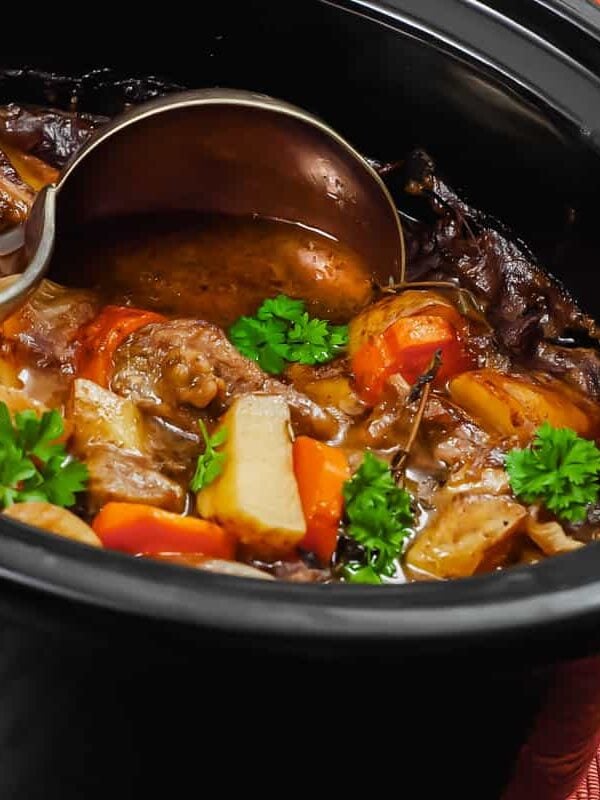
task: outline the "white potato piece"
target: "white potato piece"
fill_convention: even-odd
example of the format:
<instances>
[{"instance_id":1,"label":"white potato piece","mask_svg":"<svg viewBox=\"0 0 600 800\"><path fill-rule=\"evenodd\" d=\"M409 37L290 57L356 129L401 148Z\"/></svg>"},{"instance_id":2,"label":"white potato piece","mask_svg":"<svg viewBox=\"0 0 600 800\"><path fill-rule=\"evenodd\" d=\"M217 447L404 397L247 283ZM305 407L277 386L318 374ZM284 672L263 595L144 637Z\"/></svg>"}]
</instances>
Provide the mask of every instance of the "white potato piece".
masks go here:
<instances>
[{"instance_id":1,"label":"white potato piece","mask_svg":"<svg viewBox=\"0 0 600 800\"><path fill-rule=\"evenodd\" d=\"M87 379L76 379L73 383L72 393L67 412L69 418L72 422L74 430L74 447L79 452L87 450L91 444L109 444L119 448L134 451L143 451L143 423L140 413L132 401L125 399Z\"/></svg>"},{"instance_id":2,"label":"white potato piece","mask_svg":"<svg viewBox=\"0 0 600 800\"><path fill-rule=\"evenodd\" d=\"M81 543L97 547L102 547L102 543L90 527L73 513L64 508L45 502L32 502L17 503L7 508L3 513L7 517Z\"/></svg>"},{"instance_id":3,"label":"white potato piece","mask_svg":"<svg viewBox=\"0 0 600 800\"><path fill-rule=\"evenodd\" d=\"M444 509L438 512L412 545L407 553L406 562L409 567L442 579L451 578L469 577L487 562L491 562L493 552L504 548L512 538L521 528L528 511L522 506L506 496L470 495L458 495Z\"/></svg>"},{"instance_id":4,"label":"white potato piece","mask_svg":"<svg viewBox=\"0 0 600 800\"><path fill-rule=\"evenodd\" d=\"M292 447L289 430L290 416L287 404L282 397L250 394L237 398L223 419L228 435L222 450L226 456L223 472L213 483L198 493L197 508L202 517L215 520L228 529L257 557L275 559L288 553L305 535L306 527L293 468Z\"/></svg>"}]
</instances>

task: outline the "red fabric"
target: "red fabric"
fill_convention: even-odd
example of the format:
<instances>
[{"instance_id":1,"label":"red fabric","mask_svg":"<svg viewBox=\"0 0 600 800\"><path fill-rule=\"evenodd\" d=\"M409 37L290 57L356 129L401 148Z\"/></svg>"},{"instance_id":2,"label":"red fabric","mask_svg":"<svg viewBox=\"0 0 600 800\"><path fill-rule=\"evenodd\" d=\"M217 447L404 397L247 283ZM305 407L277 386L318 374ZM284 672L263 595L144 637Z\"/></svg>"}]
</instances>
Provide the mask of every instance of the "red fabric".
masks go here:
<instances>
[{"instance_id":1,"label":"red fabric","mask_svg":"<svg viewBox=\"0 0 600 800\"><path fill-rule=\"evenodd\" d=\"M580 782L580 776L586 774L590 762L600 746L600 656L557 665L552 671L541 709L537 716L527 741L521 749L512 779L502 800L565 800Z\"/></svg>"},{"instance_id":2,"label":"red fabric","mask_svg":"<svg viewBox=\"0 0 600 800\"><path fill-rule=\"evenodd\" d=\"M567 800L600 800L600 750L596 755L591 764L588 772L581 783L579 787Z\"/></svg>"},{"instance_id":3,"label":"red fabric","mask_svg":"<svg viewBox=\"0 0 600 800\"><path fill-rule=\"evenodd\" d=\"M527 740L520 752L511 781L503 796L503 800L595 800L600 800L600 793L592 788L598 785L600 734L600 657L596 657L557 665L552 671L543 702ZM576 786L590 786L590 791L578 796ZM589 773L589 780L581 782L581 776ZM590 773L590 759L594 762Z\"/></svg>"}]
</instances>

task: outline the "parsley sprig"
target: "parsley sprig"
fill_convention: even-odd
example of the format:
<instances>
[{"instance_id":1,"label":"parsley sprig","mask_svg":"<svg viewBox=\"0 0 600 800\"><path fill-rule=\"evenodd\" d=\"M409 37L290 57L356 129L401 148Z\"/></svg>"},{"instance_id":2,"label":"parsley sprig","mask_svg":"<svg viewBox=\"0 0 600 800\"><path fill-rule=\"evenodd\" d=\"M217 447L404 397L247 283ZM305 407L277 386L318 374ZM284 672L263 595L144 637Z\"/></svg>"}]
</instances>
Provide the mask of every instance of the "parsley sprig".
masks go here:
<instances>
[{"instance_id":1,"label":"parsley sprig","mask_svg":"<svg viewBox=\"0 0 600 800\"><path fill-rule=\"evenodd\" d=\"M414 522L411 506L411 495L396 485L388 464L374 456L371 452L366 452L361 466L344 487L345 512L347 521L347 533L361 545L365 554L364 563L352 562L344 567L344 574L347 580L357 583L381 583L381 576L394 576L396 568L395 560L401 552L405 541L411 532L409 526Z\"/></svg>"},{"instance_id":2,"label":"parsley sprig","mask_svg":"<svg viewBox=\"0 0 600 800\"><path fill-rule=\"evenodd\" d=\"M0 402L0 507L5 508L17 502L34 501L44 501L66 507L74 505L77 493L85 488L88 478L87 466L66 454L65 445L56 441L64 434L64 422L57 410L46 411L40 418L32 409L16 413L13 421L7 406L4 402Z\"/></svg>"},{"instance_id":3,"label":"parsley sprig","mask_svg":"<svg viewBox=\"0 0 600 800\"><path fill-rule=\"evenodd\" d=\"M568 428L555 428L546 421L537 431L531 446L525 449L515 449L508 453L505 463L511 487L515 495L528 503L542 502L547 509L560 518L572 522L579 522L585 519L588 506L597 501L600 489L600 450L594 442L584 439Z\"/></svg>"},{"instance_id":4,"label":"parsley sprig","mask_svg":"<svg viewBox=\"0 0 600 800\"><path fill-rule=\"evenodd\" d=\"M226 453L218 452L216 448L222 445L227 440L227 427L222 427L214 434L210 436L203 421L199 419L199 425L205 444L205 450L198 458L196 469L193 477L190 483L190 488L193 492L197 492L214 481L222 472L226 457Z\"/></svg>"},{"instance_id":5,"label":"parsley sprig","mask_svg":"<svg viewBox=\"0 0 600 800\"><path fill-rule=\"evenodd\" d=\"M310 317L303 301L290 298L285 295L280 295L262 303L254 316L243 316L232 325L229 332L231 341L242 354L258 362L262 369L272 374L281 374L288 362L297 362L310 365L328 362L346 347L348 340L348 329L346 325L335 326L326 320Z\"/></svg>"}]
</instances>

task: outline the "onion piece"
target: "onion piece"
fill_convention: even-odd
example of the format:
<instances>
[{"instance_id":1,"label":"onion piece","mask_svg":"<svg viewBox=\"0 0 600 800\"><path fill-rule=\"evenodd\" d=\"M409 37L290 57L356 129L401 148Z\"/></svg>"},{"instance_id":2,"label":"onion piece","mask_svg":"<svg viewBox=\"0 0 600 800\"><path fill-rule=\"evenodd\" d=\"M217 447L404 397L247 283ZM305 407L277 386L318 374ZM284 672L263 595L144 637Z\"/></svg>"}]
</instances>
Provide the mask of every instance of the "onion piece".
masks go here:
<instances>
[{"instance_id":1,"label":"onion piece","mask_svg":"<svg viewBox=\"0 0 600 800\"><path fill-rule=\"evenodd\" d=\"M573 551L578 549L584 546L583 542L574 539L567 535L560 524L555 521L541 522L536 519L537 511L534 507L530 512L525 522L525 530L530 538L542 551L545 555L550 556Z\"/></svg>"}]
</instances>

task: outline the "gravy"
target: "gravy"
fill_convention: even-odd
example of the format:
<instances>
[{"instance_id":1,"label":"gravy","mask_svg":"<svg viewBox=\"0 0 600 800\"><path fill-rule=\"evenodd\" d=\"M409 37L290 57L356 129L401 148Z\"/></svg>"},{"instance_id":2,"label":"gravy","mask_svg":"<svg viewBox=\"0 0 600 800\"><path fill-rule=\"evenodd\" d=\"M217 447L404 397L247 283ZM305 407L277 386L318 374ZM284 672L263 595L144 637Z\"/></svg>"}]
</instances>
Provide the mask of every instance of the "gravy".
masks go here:
<instances>
[{"instance_id":1,"label":"gravy","mask_svg":"<svg viewBox=\"0 0 600 800\"><path fill-rule=\"evenodd\" d=\"M176 317L195 316L225 327L242 315L253 313L265 297L281 293L305 299L309 313L343 323L371 300L371 275L367 264L351 249L327 235L296 224L259 218L175 214L160 217L138 217L98 222L64 237L55 257L53 277L60 282L99 290L109 303L137 305Z\"/></svg>"}]
</instances>

